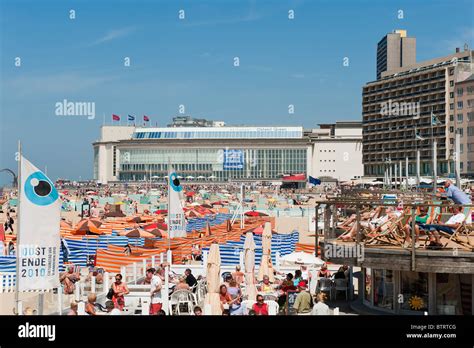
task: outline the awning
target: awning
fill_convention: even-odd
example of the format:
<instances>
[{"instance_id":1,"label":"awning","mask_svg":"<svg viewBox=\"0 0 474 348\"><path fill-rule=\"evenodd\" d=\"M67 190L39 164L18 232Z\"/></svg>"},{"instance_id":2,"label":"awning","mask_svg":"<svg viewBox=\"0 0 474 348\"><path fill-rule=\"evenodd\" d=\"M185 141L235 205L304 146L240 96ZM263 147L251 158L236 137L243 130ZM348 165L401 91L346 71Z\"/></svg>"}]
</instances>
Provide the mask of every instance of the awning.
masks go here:
<instances>
[{"instance_id":1,"label":"awning","mask_svg":"<svg viewBox=\"0 0 474 348\"><path fill-rule=\"evenodd\" d=\"M283 176L282 179L284 181L302 181L306 182L306 174L302 173L304 174L299 174L289 175Z\"/></svg>"}]
</instances>

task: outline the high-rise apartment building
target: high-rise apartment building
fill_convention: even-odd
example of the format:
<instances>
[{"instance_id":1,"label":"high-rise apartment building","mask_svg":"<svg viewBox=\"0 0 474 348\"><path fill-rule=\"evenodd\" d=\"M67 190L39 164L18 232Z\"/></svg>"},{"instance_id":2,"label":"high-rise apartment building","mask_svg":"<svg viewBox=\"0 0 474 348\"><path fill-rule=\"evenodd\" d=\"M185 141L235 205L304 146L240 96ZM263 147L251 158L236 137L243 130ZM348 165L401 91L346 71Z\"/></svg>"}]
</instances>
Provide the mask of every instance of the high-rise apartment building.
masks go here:
<instances>
[{"instance_id":1,"label":"high-rise apartment building","mask_svg":"<svg viewBox=\"0 0 474 348\"><path fill-rule=\"evenodd\" d=\"M416 38L411 37L407 37L407 34L405 30L396 30L392 33L389 33L381 39L377 45L377 68L376 66L377 79L380 79L382 72L388 71L402 67L415 64L416 62Z\"/></svg>"},{"instance_id":2,"label":"high-rise apartment building","mask_svg":"<svg viewBox=\"0 0 474 348\"><path fill-rule=\"evenodd\" d=\"M454 54L383 72L378 80L366 84L363 88L362 98L363 134L363 154L364 176L383 176L389 162L394 164L409 158L409 173L413 176L416 172L416 152L419 148L421 155L421 175L432 175L432 148L433 140L437 139L437 173L444 176L454 172L454 155L456 134L460 134L461 156L461 174L466 175L473 164L472 137L472 115L474 104L470 79L474 71L473 52L466 47L463 52L458 48Z\"/></svg>"}]
</instances>

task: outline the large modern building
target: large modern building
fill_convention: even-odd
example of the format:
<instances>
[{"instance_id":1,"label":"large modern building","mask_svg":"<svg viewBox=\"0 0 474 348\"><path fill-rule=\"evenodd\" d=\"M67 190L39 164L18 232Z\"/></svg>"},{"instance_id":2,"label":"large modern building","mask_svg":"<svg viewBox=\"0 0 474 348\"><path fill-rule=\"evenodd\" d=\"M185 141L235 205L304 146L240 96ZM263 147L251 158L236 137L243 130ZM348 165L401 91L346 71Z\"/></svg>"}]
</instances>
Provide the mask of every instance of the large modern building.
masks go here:
<instances>
[{"instance_id":1,"label":"large modern building","mask_svg":"<svg viewBox=\"0 0 474 348\"><path fill-rule=\"evenodd\" d=\"M94 143L94 179L102 183L121 181L139 181L151 178L160 179L167 175L168 165L172 165L179 175L191 182L206 180L219 182L240 181L255 181L278 182L297 177L301 187L305 184L309 175L316 177L330 177L345 181L362 176L362 165L361 122L337 122L332 125L321 125L321 129L305 130L301 127L186 127L140 128L128 126L102 126L100 139Z\"/></svg>"},{"instance_id":2,"label":"large modern building","mask_svg":"<svg viewBox=\"0 0 474 348\"><path fill-rule=\"evenodd\" d=\"M472 133L472 122L468 121L474 107L472 92L468 94L467 88L474 69L472 51L465 47L464 51L457 49L454 54L383 72L380 79L366 84L363 88L362 97L363 137L363 153L364 175L374 177L382 177L387 167L409 158L409 175L416 175L416 152L420 149L421 165L421 175L432 175L432 140L437 139L437 175L448 175L454 173L455 134L459 132L463 145L461 163L461 174L466 176L473 154L468 152L469 141L468 128ZM463 93L458 95L457 89L463 89Z\"/></svg>"},{"instance_id":3,"label":"large modern building","mask_svg":"<svg viewBox=\"0 0 474 348\"><path fill-rule=\"evenodd\" d=\"M382 72L388 71L402 67L412 65L416 63L416 38L412 37L407 37L407 34L405 30L395 30L393 33L389 33L380 40L377 46L377 62L376 71L377 79L380 79Z\"/></svg>"}]
</instances>

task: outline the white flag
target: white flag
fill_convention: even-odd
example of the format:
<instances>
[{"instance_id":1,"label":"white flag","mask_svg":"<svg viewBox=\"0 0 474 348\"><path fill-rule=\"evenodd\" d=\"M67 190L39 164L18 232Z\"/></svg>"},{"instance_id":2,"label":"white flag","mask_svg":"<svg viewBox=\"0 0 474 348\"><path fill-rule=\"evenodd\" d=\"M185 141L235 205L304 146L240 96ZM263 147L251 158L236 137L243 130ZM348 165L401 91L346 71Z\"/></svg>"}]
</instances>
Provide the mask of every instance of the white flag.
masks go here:
<instances>
[{"instance_id":1,"label":"white flag","mask_svg":"<svg viewBox=\"0 0 474 348\"><path fill-rule=\"evenodd\" d=\"M186 225L184 212L181 201L180 196L183 189L177 176L176 172L171 168L168 174L168 200L169 204L168 209L168 224L169 238L186 237Z\"/></svg>"},{"instance_id":2,"label":"white flag","mask_svg":"<svg viewBox=\"0 0 474 348\"><path fill-rule=\"evenodd\" d=\"M21 161L21 190L19 208L19 245L17 249L19 257L19 291L40 290L50 290L59 286L60 215L60 202L58 193L50 179L42 172L22 156Z\"/></svg>"}]
</instances>

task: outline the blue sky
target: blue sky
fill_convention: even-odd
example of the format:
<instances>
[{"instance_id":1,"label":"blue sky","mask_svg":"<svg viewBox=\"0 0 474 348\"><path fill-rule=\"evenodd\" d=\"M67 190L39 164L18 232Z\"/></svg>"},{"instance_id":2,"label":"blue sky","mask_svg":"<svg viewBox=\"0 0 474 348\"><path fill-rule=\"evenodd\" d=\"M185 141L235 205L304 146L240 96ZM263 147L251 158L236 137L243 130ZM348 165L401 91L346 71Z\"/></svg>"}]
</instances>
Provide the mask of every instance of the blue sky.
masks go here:
<instances>
[{"instance_id":1,"label":"blue sky","mask_svg":"<svg viewBox=\"0 0 474 348\"><path fill-rule=\"evenodd\" d=\"M409 35L417 38L417 61L449 54L466 42L473 46L473 1L425 0L398 1L311 0L213 1L195 0L185 1L117 0L102 1L0 0L1 79L0 102L0 168L16 168L14 157L18 139L22 141L25 156L42 169L47 164L49 177L92 178L92 144L98 137L104 114L109 124L112 112L121 115L150 115L152 124L165 125L178 113L179 104L184 104L188 115L225 121L229 124L284 125L301 125L309 128L325 122L361 119L361 89L364 83L375 79L375 47L381 37L395 29L407 29ZM55 116L55 103L64 99L96 103L96 118ZM4 173L0 173L0 184L11 179ZM233 57L240 57L240 67L233 67ZM124 57L130 57L131 67L124 67ZM295 114L288 114L288 104L294 104ZM178 19L179 10L185 10L185 20ZM294 10L295 19L288 20L288 10ZM15 67L15 57L21 57L21 67ZM343 67L343 57L349 57L349 67ZM75 9L76 18L71 20L68 13ZM403 10L404 19L397 19L398 10Z\"/></svg>"}]
</instances>

